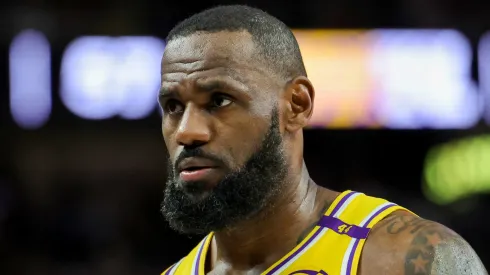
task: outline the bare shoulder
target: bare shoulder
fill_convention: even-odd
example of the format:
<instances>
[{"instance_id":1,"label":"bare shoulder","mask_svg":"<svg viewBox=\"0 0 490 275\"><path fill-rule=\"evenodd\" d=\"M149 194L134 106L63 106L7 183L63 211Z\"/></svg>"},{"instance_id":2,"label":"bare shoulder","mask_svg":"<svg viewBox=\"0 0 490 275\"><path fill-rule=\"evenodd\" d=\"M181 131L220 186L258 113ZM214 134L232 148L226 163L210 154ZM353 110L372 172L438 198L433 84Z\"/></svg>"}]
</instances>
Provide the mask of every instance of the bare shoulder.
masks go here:
<instances>
[{"instance_id":1,"label":"bare shoulder","mask_svg":"<svg viewBox=\"0 0 490 275\"><path fill-rule=\"evenodd\" d=\"M396 211L377 224L369 235L362 253L360 265L359 274L379 274L414 275L419 274L442 275L487 275L485 268L477 255L468 243L458 234L441 224L415 216L405 211Z\"/></svg>"}]
</instances>

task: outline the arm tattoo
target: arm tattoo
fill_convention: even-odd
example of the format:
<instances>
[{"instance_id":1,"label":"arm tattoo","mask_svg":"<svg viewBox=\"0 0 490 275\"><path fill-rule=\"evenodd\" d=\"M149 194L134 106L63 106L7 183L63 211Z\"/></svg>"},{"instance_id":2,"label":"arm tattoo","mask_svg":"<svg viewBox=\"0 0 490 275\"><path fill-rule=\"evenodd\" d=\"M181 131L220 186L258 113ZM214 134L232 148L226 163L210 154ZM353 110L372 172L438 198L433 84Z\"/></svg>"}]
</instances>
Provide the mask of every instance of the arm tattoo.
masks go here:
<instances>
[{"instance_id":1,"label":"arm tattoo","mask_svg":"<svg viewBox=\"0 0 490 275\"><path fill-rule=\"evenodd\" d=\"M452 231L436 223L411 216L400 216L396 217L391 217L386 228L389 234L396 234L403 231L409 232L413 237L412 241L405 256L404 271L404 275L420 275L424 274L431 275L488 275L484 267L480 260L469 244L465 242L462 238Z\"/></svg>"},{"instance_id":2,"label":"arm tattoo","mask_svg":"<svg viewBox=\"0 0 490 275\"><path fill-rule=\"evenodd\" d=\"M308 226L300 235L297 241L297 244L301 243L315 227L318 223L318 221L325 213L331 204L330 202L325 202L324 206L323 207L319 212L317 216L318 219L313 223Z\"/></svg>"},{"instance_id":3,"label":"arm tattoo","mask_svg":"<svg viewBox=\"0 0 490 275\"><path fill-rule=\"evenodd\" d=\"M421 229L419 233L414 236L411 244L405 258L405 275L428 274L433 274L431 272L435 256L435 247L440 244L443 239L450 238L449 231L436 230L436 226L429 226L427 228Z\"/></svg>"},{"instance_id":4,"label":"arm tattoo","mask_svg":"<svg viewBox=\"0 0 490 275\"><path fill-rule=\"evenodd\" d=\"M406 216L392 215L394 216L388 217L385 221L386 226L388 234L397 234L409 230L410 234L414 234L420 230L420 229L429 224L433 224L433 222L419 218L420 217L404 215Z\"/></svg>"}]
</instances>

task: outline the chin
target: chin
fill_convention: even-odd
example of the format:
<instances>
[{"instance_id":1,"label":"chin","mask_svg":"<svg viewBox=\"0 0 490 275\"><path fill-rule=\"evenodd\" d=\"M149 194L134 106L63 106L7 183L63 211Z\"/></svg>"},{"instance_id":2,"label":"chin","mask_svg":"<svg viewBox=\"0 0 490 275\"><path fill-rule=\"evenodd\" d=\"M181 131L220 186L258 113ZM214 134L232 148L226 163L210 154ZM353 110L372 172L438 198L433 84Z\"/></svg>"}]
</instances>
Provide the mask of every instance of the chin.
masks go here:
<instances>
[{"instance_id":1,"label":"chin","mask_svg":"<svg viewBox=\"0 0 490 275\"><path fill-rule=\"evenodd\" d=\"M198 203L210 197L212 193L212 190L208 190L194 191L191 192L184 189L183 192L190 202L194 203Z\"/></svg>"},{"instance_id":2,"label":"chin","mask_svg":"<svg viewBox=\"0 0 490 275\"><path fill-rule=\"evenodd\" d=\"M212 179L214 180L209 180L189 181L185 181L179 180L177 186L179 188L184 192L187 194L192 195L199 195L208 193L214 189L219 183L221 181L217 180Z\"/></svg>"}]
</instances>

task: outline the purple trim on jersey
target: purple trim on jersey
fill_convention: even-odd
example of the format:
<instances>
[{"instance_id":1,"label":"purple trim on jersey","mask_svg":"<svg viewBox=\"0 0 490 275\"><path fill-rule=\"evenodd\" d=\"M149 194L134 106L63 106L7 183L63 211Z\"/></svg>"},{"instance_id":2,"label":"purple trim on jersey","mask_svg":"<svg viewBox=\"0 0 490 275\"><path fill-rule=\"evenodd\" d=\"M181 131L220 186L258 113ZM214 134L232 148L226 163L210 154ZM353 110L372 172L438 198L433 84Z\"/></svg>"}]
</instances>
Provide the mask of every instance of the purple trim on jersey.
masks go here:
<instances>
[{"instance_id":1,"label":"purple trim on jersey","mask_svg":"<svg viewBox=\"0 0 490 275\"><path fill-rule=\"evenodd\" d=\"M198 253L198 256L196 260L195 267L196 265L195 273L193 274L198 275L199 275L200 265L200 260L204 246L206 245L207 239L210 236L207 236L203 241Z\"/></svg>"},{"instance_id":2,"label":"purple trim on jersey","mask_svg":"<svg viewBox=\"0 0 490 275\"><path fill-rule=\"evenodd\" d=\"M325 271L321 270L320 271L310 270L300 270L289 274L290 275L302 274L311 275L328 275Z\"/></svg>"},{"instance_id":3,"label":"purple trim on jersey","mask_svg":"<svg viewBox=\"0 0 490 275\"><path fill-rule=\"evenodd\" d=\"M285 260L283 261L269 272L266 274L273 274L293 258L297 255L306 247L320 234L321 230L322 229L318 229L311 238L307 239L309 240L303 244L303 246L297 250L292 254Z\"/></svg>"},{"instance_id":4,"label":"purple trim on jersey","mask_svg":"<svg viewBox=\"0 0 490 275\"><path fill-rule=\"evenodd\" d=\"M183 257L181 260L174 264L169 268L165 274L166 275L170 275L171 273L175 273L175 272L178 268L182 262L183 261Z\"/></svg>"},{"instance_id":5,"label":"purple trim on jersey","mask_svg":"<svg viewBox=\"0 0 490 275\"><path fill-rule=\"evenodd\" d=\"M319 235L322 230L323 229L318 229L302 246L287 258L274 268L265 275L268 275L273 274L288 262L296 256L303 250ZM332 216L336 214L337 212L347 200L347 199L357 192L350 192L350 193L344 196L339 202L334 209L331 214Z\"/></svg>"},{"instance_id":6,"label":"purple trim on jersey","mask_svg":"<svg viewBox=\"0 0 490 275\"><path fill-rule=\"evenodd\" d=\"M357 193L352 191L351 192L343 197L336 206L330 215L330 216L334 216L342 206L348 199L349 198L353 195Z\"/></svg>"},{"instance_id":7,"label":"purple trim on jersey","mask_svg":"<svg viewBox=\"0 0 490 275\"><path fill-rule=\"evenodd\" d=\"M343 221L335 217L329 216L323 216L317 225L331 229L339 234L344 234L349 236L353 238L362 239L366 239L370 231L370 228L361 227L344 223Z\"/></svg>"},{"instance_id":8,"label":"purple trim on jersey","mask_svg":"<svg viewBox=\"0 0 490 275\"><path fill-rule=\"evenodd\" d=\"M175 266L176 264L175 262L167 271L165 274L165 275L169 275Z\"/></svg>"},{"instance_id":9,"label":"purple trim on jersey","mask_svg":"<svg viewBox=\"0 0 490 275\"><path fill-rule=\"evenodd\" d=\"M353 259L355 253L359 244L360 240L361 239L357 239L354 244L349 256L349 259L347 264L346 275L347 275L351 274Z\"/></svg>"},{"instance_id":10,"label":"purple trim on jersey","mask_svg":"<svg viewBox=\"0 0 490 275\"><path fill-rule=\"evenodd\" d=\"M354 255L358 247L360 240L361 239L357 239L354 244L349 256L349 258L346 271L346 275L350 275L351 274L352 266ZM383 207L374 213L367 221L362 224L363 227L365 227L376 217L380 214L387 209L391 207L396 206L396 204L392 203L389 204Z\"/></svg>"}]
</instances>

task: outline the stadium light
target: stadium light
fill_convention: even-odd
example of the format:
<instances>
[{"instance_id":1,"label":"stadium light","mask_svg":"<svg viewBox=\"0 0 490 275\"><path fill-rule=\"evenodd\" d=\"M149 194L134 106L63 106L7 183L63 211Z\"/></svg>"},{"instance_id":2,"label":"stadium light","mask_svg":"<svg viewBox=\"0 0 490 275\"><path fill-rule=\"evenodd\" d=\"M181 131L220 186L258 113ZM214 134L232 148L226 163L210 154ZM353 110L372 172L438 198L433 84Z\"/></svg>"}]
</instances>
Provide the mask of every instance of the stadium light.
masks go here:
<instances>
[{"instance_id":1,"label":"stadium light","mask_svg":"<svg viewBox=\"0 0 490 275\"><path fill-rule=\"evenodd\" d=\"M60 92L62 100L66 107L75 114L86 119L105 119L117 116L127 119L141 119L147 117L157 106L156 96L160 82L160 62L165 45L163 41L154 37L123 37L88 36L78 38L68 46L63 56L61 65Z\"/></svg>"},{"instance_id":2,"label":"stadium light","mask_svg":"<svg viewBox=\"0 0 490 275\"><path fill-rule=\"evenodd\" d=\"M27 29L19 33L13 40L10 46L9 55L10 104L10 109L13 119L18 126L25 129L37 129L43 126L49 119L51 113L52 105L51 70L51 58L50 45L47 39L43 33L37 30Z\"/></svg>"}]
</instances>

